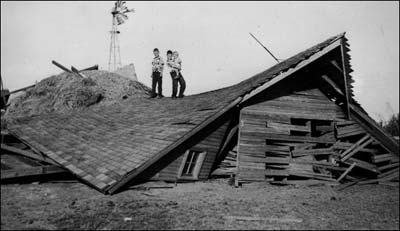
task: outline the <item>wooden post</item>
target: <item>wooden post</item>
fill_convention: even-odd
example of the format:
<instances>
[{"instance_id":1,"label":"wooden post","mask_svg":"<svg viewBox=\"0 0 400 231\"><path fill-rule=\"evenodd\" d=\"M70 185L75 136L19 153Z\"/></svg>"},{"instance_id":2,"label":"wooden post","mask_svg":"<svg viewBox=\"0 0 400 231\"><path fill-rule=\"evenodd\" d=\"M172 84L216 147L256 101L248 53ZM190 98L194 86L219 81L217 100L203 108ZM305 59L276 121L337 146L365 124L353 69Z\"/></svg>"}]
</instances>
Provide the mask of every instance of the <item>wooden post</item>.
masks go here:
<instances>
[{"instance_id":1,"label":"wooden post","mask_svg":"<svg viewBox=\"0 0 400 231\"><path fill-rule=\"evenodd\" d=\"M348 84L347 79L347 75L348 75L345 63L346 61L345 56L345 52L344 48L345 45L343 41L345 41L344 40L343 36L340 40L341 47L342 65L343 74L345 87L346 104L347 112L346 110L348 119L350 119L350 107Z\"/></svg>"},{"instance_id":2,"label":"wooden post","mask_svg":"<svg viewBox=\"0 0 400 231\"><path fill-rule=\"evenodd\" d=\"M235 183L235 187L239 187L239 172L240 174L239 168L240 164L239 164L240 146L240 142L241 132L243 125L242 117L241 112L241 110L239 110L239 116L238 133L237 151L236 160L236 172Z\"/></svg>"}]
</instances>

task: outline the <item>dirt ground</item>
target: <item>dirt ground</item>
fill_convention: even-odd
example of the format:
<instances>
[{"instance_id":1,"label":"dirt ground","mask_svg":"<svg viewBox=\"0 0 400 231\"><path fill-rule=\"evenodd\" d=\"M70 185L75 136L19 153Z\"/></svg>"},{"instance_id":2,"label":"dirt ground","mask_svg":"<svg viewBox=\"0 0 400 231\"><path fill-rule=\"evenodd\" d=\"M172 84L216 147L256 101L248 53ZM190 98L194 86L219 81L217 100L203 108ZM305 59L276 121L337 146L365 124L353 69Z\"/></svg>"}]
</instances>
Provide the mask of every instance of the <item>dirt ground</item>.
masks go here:
<instances>
[{"instance_id":1,"label":"dirt ground","mask_svg":"<svg viewBox=\"0 0 400 231\"><path fill-rule=\"evenodd\" d=\"M251 184L245 185L241 188L235 188L228 185L226 179L218 179L205 182L178 184L172 188L141 190L136 189L127 191L111 196L104 195L80 183L53 183L14 185L1 185L1 229L152 229L383 229L399 229L399 187L380 185L363 185L350 187L342 191L338 191L334 188L329 186L275 186L267 184ZM239 220L229 217L234 216L260 218L263 220ZM165 185L159 183L155 185Z\"/></svg>"}]
</instances>

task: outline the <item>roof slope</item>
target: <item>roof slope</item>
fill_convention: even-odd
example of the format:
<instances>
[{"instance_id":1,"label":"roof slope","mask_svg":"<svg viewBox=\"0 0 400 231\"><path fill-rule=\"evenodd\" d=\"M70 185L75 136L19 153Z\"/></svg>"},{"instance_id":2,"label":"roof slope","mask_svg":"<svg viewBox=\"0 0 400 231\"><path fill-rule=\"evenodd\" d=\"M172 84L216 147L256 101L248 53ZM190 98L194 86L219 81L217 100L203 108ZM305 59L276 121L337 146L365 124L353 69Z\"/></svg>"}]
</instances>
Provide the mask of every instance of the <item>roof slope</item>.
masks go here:
<instances>
[{"instance_id":1,"label":"roof slope","mask_svg":"<svg viewBox=\"0 0 400 231\"><path fill-rule=\"evenodd\" d=\"M85 181L104 192L110 187L123 180L127 174L133 172L142 165L152 160L158 153L172 145L190 131L199 126L212 116L240 97L285 71L294 67L299 63L345 35L339 34L278 64L261 73L230 87L195 95L188 96L182 99L176 100L170 98L156 99L129 99L120 103L101 108L97 108L72 114L60 114L54 113L15 120L13 124L9 126L10 131L29 144L64 166Z\"/></svg>"}]
</instances>

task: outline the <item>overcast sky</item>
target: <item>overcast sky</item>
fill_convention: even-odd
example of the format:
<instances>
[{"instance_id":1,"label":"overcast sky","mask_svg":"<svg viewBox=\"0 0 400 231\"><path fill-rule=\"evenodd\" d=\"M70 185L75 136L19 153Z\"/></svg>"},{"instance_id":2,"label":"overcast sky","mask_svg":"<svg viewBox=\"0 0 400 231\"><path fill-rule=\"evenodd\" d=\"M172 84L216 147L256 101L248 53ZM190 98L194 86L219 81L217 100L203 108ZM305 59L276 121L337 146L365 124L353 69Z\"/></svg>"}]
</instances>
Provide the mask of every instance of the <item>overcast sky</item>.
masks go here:
<instances>
[{"instance_id":1,"label":"overcast sky","mask_svg":"<svg viewBox=\"0 0 400 231\"><path fill-rule=\"evenodd\" d=\"M252 32L280 59L285 59L341 32L345 32L351 47L353 74L355 81L355 97L374 119L387 118L391 113L399 111L399 2L127 2L128 8L134 8L136 12L129 15L129 20L120 27L120 44L123 64L134 63L139 80L150 86L152 51L154 47L158 47L163 57L167 49L178 50L183 61L183 71L187 84L187 95L216 89L234 84L250 77L272 66L276 63L247 33ZM111 23L111 9L114 2L9 2L1 1L1 73L5 86L11 90L26 86L54 74L60 73L60 70L51 64L51 60L56 60L68 67L73 65L81 69L98 63L101 69L107 69ZM164 94L169 96L171 92L171 80L165 71L164 86Z\"/></svg>"}]
</instances>

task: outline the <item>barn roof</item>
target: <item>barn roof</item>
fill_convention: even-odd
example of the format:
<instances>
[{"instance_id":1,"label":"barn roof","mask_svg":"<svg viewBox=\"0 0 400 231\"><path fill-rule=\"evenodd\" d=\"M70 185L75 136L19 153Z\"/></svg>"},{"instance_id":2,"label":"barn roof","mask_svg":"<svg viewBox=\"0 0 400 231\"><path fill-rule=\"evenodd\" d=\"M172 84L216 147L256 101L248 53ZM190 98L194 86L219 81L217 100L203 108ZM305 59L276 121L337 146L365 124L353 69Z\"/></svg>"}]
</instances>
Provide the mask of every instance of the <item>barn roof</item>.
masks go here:
<instances>
[{"instance_id":1,"label":"barn roof","mask_svg":"<svg viewBox=\"0 0 400 231\"><path fill-rule=\"evenodd\" d=\"M75 174L84 181L105 193L112 193L126 183L134 176L156 161L205 125L225 111L234 105L239 103L243 96L283 73L289 71L341 38L344 38L344 34L340 34L306 50L252 77L232 86L200 94L187 96L181 99L164 98L160 99L128 99L120 103L102 108L97 108L66 114L53 113L18 119L9 126L9 130L32 147L40 151Z\"/></svg>"}]
</instances>

